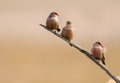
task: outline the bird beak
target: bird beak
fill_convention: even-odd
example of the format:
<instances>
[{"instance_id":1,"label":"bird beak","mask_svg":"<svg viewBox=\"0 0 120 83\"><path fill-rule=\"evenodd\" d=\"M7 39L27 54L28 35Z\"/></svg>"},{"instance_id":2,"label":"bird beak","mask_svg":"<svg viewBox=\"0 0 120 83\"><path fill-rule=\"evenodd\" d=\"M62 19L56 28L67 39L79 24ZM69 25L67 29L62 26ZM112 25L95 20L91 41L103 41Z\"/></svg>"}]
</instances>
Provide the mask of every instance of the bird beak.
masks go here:
<instances>
[{"instance_id":1,"label":"bird beak","mask_svg":"<svg viewBox=\"0 0 120 83\"><path fill-rule=\"evenodd\" d=\"M61 16L57 13L54 13L58 16Z\"/></svg>"}]
</instances>

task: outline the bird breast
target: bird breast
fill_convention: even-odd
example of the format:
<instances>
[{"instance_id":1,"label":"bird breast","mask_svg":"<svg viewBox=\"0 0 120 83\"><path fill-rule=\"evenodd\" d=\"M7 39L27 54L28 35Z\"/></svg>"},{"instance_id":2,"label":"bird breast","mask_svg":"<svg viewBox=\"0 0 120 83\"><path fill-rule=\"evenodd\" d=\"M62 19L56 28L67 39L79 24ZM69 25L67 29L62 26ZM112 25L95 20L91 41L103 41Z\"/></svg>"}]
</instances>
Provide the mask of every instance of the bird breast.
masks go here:
<instances>
[{"instance_id":1,"label":"bird breast","mask_svg":"<svg viewBox=\"0 0 120 83\"><path fill-rule=\"evenodd\" d=\"M69 27L65 26L62 31L62 36L63 36L69 40L72 40L74 35L74 29L71 27Z\"/></svg>"},{"instance_id":2,"label":"bird breast","mask_svg":"<svg viewBox=\"0 0 120 83\"><path fill-rule=\"evenodd\" d=\"M103 50L103 48L102 47L94 46L93 46L91 50L93 56L95 56L97 58L102 58Z\"/></svg>"},{"instance_id":3,"label":"bird breast","mask_svg":"<svg viewBox=\"0 0 120 83\"><path fill-rule=\"evenodd\" d=\"M48 18L46 22L47 27L49 28L53 28L53 29L58 27L58 18L56 17L50 17L52 18Z\"/></svg>"}]
</instances>

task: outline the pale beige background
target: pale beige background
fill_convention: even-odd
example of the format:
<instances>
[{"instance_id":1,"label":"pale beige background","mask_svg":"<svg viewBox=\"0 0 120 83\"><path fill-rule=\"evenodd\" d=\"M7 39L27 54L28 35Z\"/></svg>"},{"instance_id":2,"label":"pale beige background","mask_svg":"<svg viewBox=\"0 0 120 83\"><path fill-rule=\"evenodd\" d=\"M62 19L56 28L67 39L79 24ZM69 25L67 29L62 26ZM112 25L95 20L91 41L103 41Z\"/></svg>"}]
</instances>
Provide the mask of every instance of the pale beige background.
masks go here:
<instances>
[{"instance_id":1,"label":"pale beige background","mask_svg":"<svg viewBox=\"0 0 120 83\"><path fill-rule=\"evenodd\" d=\"M71 47L66 43L62 40L58 38L54 35L50 33L37 24L41 24L39 23L45 24L46 19L51 11L57 11L60 15L59 19L60 21L60 29L64 26L66 20L71 20L75 29L75 36L74 41L84 48L89 51L92 45L95 41L100 41L107 47L106 62L107 66L116 76L120 74L120 17L120 0L0 0L0 83L89 83L104 83L109 80L109 76L95 64L85 56L75 49Z\"/></svg>"}]
</instances>

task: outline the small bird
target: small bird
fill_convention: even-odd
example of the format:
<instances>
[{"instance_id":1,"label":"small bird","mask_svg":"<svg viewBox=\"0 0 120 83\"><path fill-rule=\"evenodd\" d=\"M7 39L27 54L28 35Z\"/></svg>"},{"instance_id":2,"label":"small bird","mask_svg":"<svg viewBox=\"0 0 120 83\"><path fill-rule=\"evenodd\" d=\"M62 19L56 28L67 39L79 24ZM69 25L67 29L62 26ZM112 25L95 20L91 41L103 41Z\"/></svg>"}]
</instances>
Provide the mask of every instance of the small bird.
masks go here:
<instances>
[{"instance_id":1,"label":"small bird","mask_svg":"<svg viewBox=\"0 0 120 83\"><path fill-rule=\"evenodd\" d=\"M69 42L73 39L74 35L74 27L73 29L71 21L67 21L65 27L63 27L61 34L62 37L66 38Z\"/></svg>"},{"instance_id":2,"label":"small bird","mask_svg":"<svg viewBox=\"0 0 120 83\"><path fill-rule=\"evenodd\" d=\"M102 62L105 66L105 59L104 55L105 53L105 49L101 43L99 42L95 42L93 45L92 49L91 50L92 55L98 60L102 60Z\"/></svg>"},{"instance_id":3,"label":"small bird","mask_svg":"<svg viewBox=\"0 0 120 83\"><path fill-rule=\"evenodd\" d=\"M56 29L59 33L60 31L60 30L58 22L58 18L59 14L57 12L54 12L50 13L50 14L47 19L46 21L46 25L48 29L53 30L55 30L56 33Z\"/></svg>"}]
</instances>

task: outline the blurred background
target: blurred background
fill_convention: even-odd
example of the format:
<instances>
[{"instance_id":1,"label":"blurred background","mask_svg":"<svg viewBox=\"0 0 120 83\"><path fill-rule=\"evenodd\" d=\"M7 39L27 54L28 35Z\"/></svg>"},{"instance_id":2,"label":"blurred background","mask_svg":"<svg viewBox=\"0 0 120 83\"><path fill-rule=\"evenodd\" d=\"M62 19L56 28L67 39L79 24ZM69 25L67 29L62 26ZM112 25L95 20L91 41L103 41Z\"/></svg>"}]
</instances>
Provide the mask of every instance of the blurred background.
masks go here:
<instances>
[{"instance_id":1,"label":"blurred background","mask_svg":"<svg viewBox=\"0 0 120 83\"><path fill-rule=\"evenodd\" d=\"M107 48L107 52L105 56L106 58L106 65L116 76L120 75L120 18L120 0L73 0L75 1L69 0L0 0L0 83L104 83L109 80L109 76L95 64L84 55L74 48L69 46L68 44L59 38L42 28L39 24L45 24L46 19L51 12L54 11L60 13L59 20L61 30L67 20L71 20L72 24L75 29L75 37L73 41L75 42L85 49L90 52L91 47L94 42L98 41L102 42L105 47Z\"/></svg>"}]
</instances>

